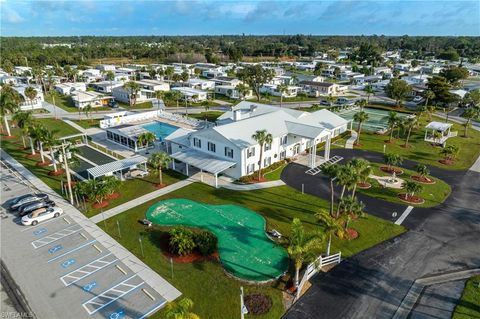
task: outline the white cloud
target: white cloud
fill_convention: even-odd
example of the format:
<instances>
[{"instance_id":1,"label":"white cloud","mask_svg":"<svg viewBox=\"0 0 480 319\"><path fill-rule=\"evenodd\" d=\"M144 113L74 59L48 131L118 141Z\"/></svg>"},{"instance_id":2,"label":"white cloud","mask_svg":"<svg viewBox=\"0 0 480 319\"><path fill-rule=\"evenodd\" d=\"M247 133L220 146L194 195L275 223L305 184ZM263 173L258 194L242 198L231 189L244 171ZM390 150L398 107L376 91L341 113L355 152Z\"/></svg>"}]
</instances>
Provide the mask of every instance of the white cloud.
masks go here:
<instances>
[{"instance_id":1,"label":"white cloud","mask_svg":"<svg viewBox=\"0 0 480 319\"><path fill-rule=\"evenodd\" d=\"M16 24L19 23L21 23L26 20L25 19L13 9L8 7L8 6L3 5L3 9L1 15L2 20L6 21L7 22Z\"/></svg>"}]
</instances>

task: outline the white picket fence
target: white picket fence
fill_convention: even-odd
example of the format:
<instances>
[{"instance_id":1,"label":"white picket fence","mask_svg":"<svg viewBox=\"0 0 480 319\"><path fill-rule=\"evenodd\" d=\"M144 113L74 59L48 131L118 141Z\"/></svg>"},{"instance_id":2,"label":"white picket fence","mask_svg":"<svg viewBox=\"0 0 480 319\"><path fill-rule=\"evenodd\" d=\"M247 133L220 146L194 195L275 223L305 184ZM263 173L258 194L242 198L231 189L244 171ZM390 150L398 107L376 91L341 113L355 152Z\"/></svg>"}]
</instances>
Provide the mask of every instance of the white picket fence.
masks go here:
<instances>
[{"instance_id":1,"label":"white picket fence","mask_svg":"<svg viewBox=\"0 0 480 319\"><path fill-rule=\"evenodd\" d=\"M326 256L319 256L315 261L308 265L300 282L298 287L294 301L296 302L300 296L301 293L306 282L317 273L322 267L333 264L340 263L341 261L341 252L332 255Z\"/></svg>"}]
</instances>

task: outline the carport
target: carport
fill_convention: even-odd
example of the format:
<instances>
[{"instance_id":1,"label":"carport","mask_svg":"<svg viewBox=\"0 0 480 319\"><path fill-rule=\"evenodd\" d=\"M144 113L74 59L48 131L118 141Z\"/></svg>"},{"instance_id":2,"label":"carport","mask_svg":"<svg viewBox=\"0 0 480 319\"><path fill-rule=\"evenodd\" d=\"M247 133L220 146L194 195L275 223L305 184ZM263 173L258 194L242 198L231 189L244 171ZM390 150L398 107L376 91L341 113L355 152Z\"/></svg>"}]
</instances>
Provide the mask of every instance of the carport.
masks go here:
<instances>
[{"instance_id":1,"label":"carport","mask_svg":"<svg viewBox=\"0 0 480 319\"><path fill-rule=\"evenodd\" d=\"M104 176L110 176L119 171L123 180L123 171L128 169L129 170L134 169L143 164L146 172L147 170L147 158L141 155L137 155L130 158L120 160L93 167L87 169L88 178L92 177L94 179Z\"/></svg>"},{"instance_id":2,"label":"carport","mask_svg":"<svg viewBox=\"0 0 480 319\"><path fill-rule=\"evenodd\" d=\"M199 169L202 174L204 170L214 175L215 179L215 187L218 188L218 174L237 164L231 161L224 160L214 156L192 149L182 150L171 155L173 159L180 161L186 164L186 175L189 176L188 169L189 165L190 165ZM172 161L172 167L175 171L175 161Z\"/></svg>"}]
</instances>

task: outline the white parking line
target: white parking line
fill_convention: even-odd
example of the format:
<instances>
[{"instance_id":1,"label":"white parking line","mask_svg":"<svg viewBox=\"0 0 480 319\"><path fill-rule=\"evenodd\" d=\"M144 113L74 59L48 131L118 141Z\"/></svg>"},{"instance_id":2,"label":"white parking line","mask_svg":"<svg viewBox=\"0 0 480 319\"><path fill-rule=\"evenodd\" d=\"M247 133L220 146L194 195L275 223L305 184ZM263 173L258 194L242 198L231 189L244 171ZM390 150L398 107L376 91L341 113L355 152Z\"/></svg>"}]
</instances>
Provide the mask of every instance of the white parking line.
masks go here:
<instances>
[{"instance_id":1,"label":"white parking line","mask_svg":"<svg viewBox=\"0 0 480 319\"><path fill-rule=\"evenodd\" d=\"M53 261L57 260L65 256L81 249L95 242L96 242L96 240L92 240L92 241L85 243L73 249L62 254L51 259L46 262L49 263Z\"/></svg>"},{"instance_id":2,"label":"white parking line","mask_svg":"<svg viewBox=\"0 0 480 319\"><path fill-rule=\"evenodd\" d=\"M399 225L403 224L402 223L410 213L413 209L415 207L411 206L408 206L404 212L402 214L395 222L395 224Z\"/></svg>"},{"instance_id":3,"label":"white parking line","mask_svg":"<svg viewBox=\"0 0 480 319\"><path fill-rule=\"evenodd\" d=\"M39 227L43 226L51 222L58 221L63 221L62 219L54 218L51 219L47 221L43 222L42 222L34 226L23 226L26 228L19 231L22 232L34 230Z\"/></svg>"},{"instance_id":4,"label":"white parking line","mask_svg":"<svg viewBox=\"0 0 480 319\"><path fill-rule=\"evenodd\" d=\"M84 228L77 224L63 229L52 234L33 241L31 242L32 246L36 249L40 248L49 244L56 241L71 235L80 231Z\"/></svg>"},{"instance_id":5,"label":"white parking line","mask_svg":"<svg viewBox=\"0 0 480 319\"><path fill-rule=\"evenodd\" d=\"M103 256L99 258L94 260L87 264L73 271L62 276L60 279L66 287L106 267L119 260L111 253L108 254Z\"/></svg>"}]
</instances>

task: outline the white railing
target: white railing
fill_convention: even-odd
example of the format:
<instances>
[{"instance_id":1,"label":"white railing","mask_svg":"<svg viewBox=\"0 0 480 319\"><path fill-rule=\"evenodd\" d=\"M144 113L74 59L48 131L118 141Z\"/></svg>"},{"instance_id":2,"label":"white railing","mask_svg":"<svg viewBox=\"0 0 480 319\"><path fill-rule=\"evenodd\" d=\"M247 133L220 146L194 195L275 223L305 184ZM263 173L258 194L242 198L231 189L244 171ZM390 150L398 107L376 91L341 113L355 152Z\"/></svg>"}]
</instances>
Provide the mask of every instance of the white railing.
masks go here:
<instances>
[{"instance_id":1,"label":"white railing","mask_svg":"<svg viewBox=\"0 0 480 319\"><path fill-rule=\"evenodd\" d=\"M140 121L153 119L158 116L161 112L156 110L157 111L152 111L137 113L114 117L105 119L100 121L100 128L107 128L123 124L138 122Z\"/></svg>"},{"instance_id":2,"label":"white railing","mask_svg":"<svg viewBox=\"0 0 480 319\"><path fill-rule=\"evenodd\" d=\"M450 133L449 131L448 137L454 137L458 136L458 131L451 131Z\"/></svg>"},{"instance_id":3,"label":"white railing","mask_svg":"<svg viewBox=\"0 0 480 319\"><path fill-rule=\"evenodd\" d=\"M297 289L296 296L295 294L294 303L298 300L301 295L301 293L306 282L317 273L322 267L341 262L341 252L332 255L326 256L320 256L312 263L308 265L302 278Z\"/></svg>"}]
</instances>

